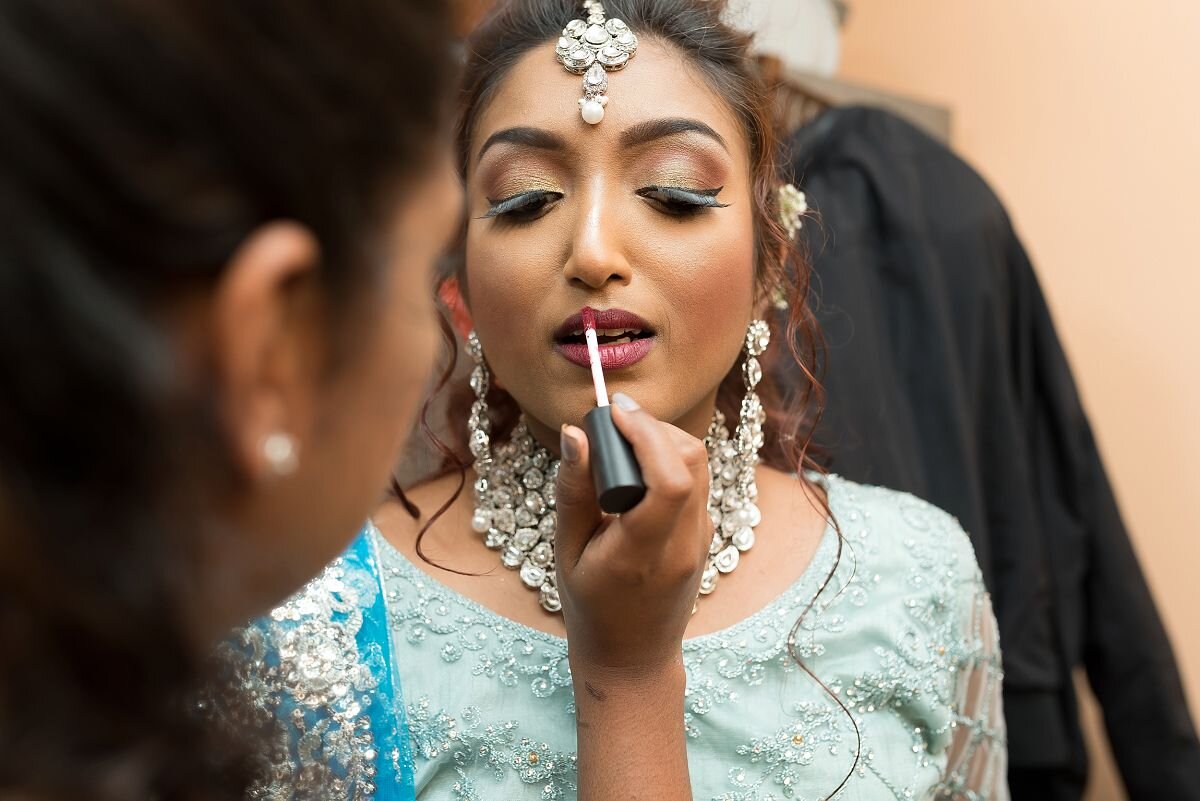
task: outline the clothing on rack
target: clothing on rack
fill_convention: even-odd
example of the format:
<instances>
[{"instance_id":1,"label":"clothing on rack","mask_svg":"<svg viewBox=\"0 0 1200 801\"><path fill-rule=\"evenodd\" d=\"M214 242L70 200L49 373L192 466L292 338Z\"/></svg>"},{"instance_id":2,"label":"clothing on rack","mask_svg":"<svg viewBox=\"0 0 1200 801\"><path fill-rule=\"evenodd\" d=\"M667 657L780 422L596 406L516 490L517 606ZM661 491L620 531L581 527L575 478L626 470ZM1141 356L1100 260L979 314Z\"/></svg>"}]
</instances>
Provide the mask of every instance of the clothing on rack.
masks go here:
<instances>
[{"instance_id":1,"label":"clothing on rack","mask_svg":"<svg viewBox=\"0 0 1200 801\"><path fill-rule=\"evenodd\" d=\"M1109 738L1131 799L1200 799L1200 750L1171 649L1122 521L1036 276L1002 205L981 178L946 147L887 111L835 107L798 131L792 140L794 177L818 215L802 229L815 268L813 292L830 349L823 382L827 391L826 413L816 441L830 454L832 469L855 480L907 490L955 514L972 537L986 583L993 592L1004 662L1012 796L1018 801L1080 799L1088 768L1071 674L1082 665L1104 711ZM804 379L796 364L781 360L773 367L784 386L799 386Z\"/></svg>"}]
</instances>

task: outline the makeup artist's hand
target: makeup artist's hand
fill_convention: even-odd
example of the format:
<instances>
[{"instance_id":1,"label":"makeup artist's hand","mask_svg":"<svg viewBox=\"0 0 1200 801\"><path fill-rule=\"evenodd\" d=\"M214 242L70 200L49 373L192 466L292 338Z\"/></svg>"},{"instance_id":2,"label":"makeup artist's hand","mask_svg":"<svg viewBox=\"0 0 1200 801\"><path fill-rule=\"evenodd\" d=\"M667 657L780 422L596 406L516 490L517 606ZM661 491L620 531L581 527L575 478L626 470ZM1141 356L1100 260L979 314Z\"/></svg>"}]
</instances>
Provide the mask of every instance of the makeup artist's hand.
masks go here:
<instances>
[{"instance_id":1,"label":"makeup artist's hand","mask_svg":"<svg viewBox=\"0 0 1200 801\"><path fill-rule=\"evenodd\" d=\"M658 421L623 394L614 397L613 419L635 451L648 492L638 506L619 516L605 516L599 508L590 471L588 442L583 430L566 425L562 432L562 453L557 490L556 568L573 670L584 666L621 672L652 671L679 664L683 634L696 601L700 577L712 536L712 525L707 508L709 483L707 452L702 442L670 424Z\"/></svg>"},{"instance_id":2,"label":"makeup artist's hand","mask_svg":"<svg viewBox=\"0 0 1200 801\"><path fill-rule=\"evenodd\" d=\"M682 662L682 638L694 605L712 533L708 510L707 452L701 442L675 427L657 420L618 393L612 418L633 447L648 491L639 504L619 517L606 517L599 508L590 472L588 442L582 429L564 426L557 495L556 567L575 693L580 801L620 798L630 801L690 801L692 797L683 721L686 680Z\"/></svg>"}]
</instances>

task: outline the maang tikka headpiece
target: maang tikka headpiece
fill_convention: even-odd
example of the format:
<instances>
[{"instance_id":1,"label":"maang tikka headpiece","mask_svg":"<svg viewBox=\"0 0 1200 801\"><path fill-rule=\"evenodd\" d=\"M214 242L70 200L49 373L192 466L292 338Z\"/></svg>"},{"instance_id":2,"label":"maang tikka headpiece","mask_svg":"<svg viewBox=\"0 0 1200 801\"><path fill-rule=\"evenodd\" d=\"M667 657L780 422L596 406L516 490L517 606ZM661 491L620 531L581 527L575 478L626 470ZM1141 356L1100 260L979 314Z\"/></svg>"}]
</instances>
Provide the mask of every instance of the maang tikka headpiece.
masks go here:
<instances>
[{"instance_id":1,"label":"maang tikka headpiece","mask_svg":"<svg viewBox=\"0 0 1200 801\"><path fill-rule=\"evenodd\" d=\"M583 75L583 97L578 101L582 118L589 124L597 124L603 119L607 102L608 72L622 69L635 54L638 46L637 38L621 19L606 19L606 12L600 0L584 0L583 7L587 18L571 20L565 27L556 47L557 60L570 72Z\"/></svg>"}]
</instances>

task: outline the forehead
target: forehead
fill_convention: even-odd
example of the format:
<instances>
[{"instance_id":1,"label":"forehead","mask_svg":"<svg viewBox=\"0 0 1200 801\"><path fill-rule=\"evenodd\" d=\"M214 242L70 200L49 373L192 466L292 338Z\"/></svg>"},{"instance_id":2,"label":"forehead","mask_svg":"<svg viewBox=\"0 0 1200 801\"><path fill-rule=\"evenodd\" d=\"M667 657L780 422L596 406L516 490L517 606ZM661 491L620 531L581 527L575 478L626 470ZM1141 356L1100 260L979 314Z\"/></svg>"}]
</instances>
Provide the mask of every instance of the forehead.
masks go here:
<instances>
[{"instance_id":1,"label":"forehead","mask_svg":"<svg viewBox=\"0 0 1200 801\"><path fill-rule=\"evenodd\" d=\"M472 131L471 151L473 160L482 144L495 131L518 126L538 127L558 133L578 148L615 146L620 132L637 123L664 118L691 118L707 124L723 137L732 155L744 162L748 159L744 133L731 108L678 49L655 38L641 36L637 53L623 70L609 72L608 103L603 121L594 126L582 121L577 100L582 96L582 76L567 71L556 59L553 41L529 50L514 64L481 114Z\"/></svg>"}]
</instances>

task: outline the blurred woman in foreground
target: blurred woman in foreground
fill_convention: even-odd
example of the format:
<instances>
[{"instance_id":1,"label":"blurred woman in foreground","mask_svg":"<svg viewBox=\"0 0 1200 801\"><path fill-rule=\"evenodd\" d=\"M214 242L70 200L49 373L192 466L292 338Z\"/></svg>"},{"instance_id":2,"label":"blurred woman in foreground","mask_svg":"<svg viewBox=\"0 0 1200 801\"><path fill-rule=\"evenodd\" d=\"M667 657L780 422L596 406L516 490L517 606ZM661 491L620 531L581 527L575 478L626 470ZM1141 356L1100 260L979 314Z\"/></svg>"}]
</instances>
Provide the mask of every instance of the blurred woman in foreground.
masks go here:
<instances>
[{"instance_id":1,"label":"blurred woman in foreground","mask_svg":"<svg viewBox=\"0 0 1200 801\"><path fill-rule=\"evenodd\" d=\"M0 771L0 798L215 798L241 795L247 768L238 739L209 737L182 700L205 681L205 655L226 630L291 593L345 547L380 496L417 405L434 351L430 269L453 228L460 201L443 124L444 84L451 74L444 4L402 0L341 3L201 0L8 0L0 6L0 387Z\"/></svg>"}]
</instances>

